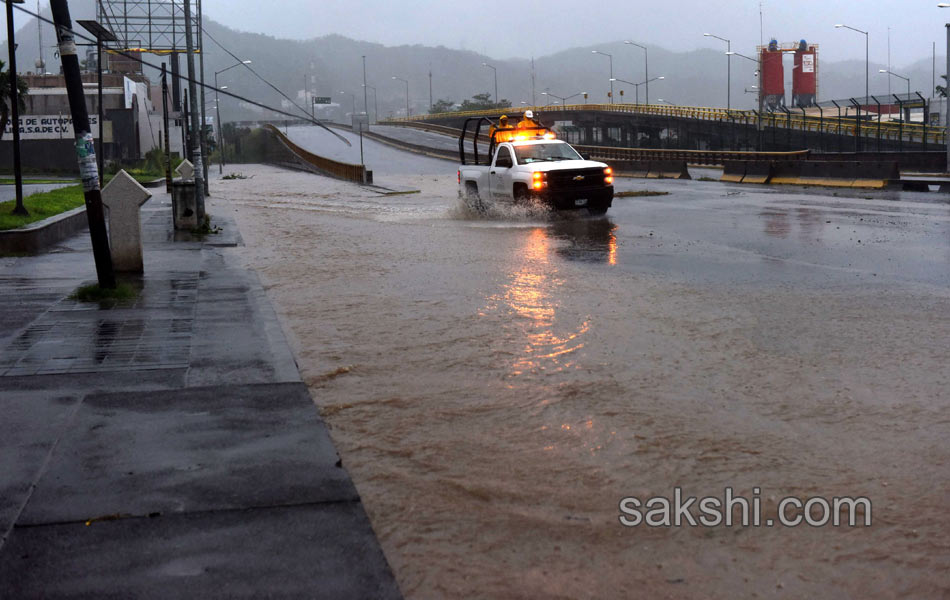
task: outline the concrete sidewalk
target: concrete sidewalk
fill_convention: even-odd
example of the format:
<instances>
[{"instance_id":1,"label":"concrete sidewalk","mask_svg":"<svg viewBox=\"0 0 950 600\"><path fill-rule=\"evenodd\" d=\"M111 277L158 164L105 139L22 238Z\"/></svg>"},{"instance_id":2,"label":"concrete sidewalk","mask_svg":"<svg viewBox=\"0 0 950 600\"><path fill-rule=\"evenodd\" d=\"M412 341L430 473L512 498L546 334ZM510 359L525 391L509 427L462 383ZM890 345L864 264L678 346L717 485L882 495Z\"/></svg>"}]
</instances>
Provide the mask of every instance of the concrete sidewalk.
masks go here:
<instances>
[{"instance_id":1,"label":"concrete sidewalk","mask_svg":"<svg viewBox=\"0 0 950 600\"><path fill-rule=\"evenodd\" d=\"M222 248L242 244L235 223L226 215L212 215L223 232L203 238L172 231L169 196L157 192L143 208L145 275L133 283L142 290L135 300L108 307L66 299L79 285L96 281L87 231L40 257L0 258L0 520L0 598L205 597L395 598L401 597L354 487L340 460L303 382L274 313L255 274L242 269Z\"/></svg>"}]
</instances>

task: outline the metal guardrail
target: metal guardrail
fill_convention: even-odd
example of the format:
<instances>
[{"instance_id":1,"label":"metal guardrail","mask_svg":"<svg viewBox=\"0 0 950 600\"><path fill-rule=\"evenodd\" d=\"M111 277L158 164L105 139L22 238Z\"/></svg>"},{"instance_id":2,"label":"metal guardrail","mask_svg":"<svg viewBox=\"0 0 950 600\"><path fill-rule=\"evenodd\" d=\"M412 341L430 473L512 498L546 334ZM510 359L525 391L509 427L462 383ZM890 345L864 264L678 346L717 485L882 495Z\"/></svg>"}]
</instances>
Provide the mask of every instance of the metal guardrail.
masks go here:
<instances>
[{"instance_id":1,"label":"metal guardrail","mask_svg":"<svg viewBox=\"0 0 950 600\"><path fill-rule=\"evenodd\" d=\"M368 183L365 165L350 164L337 161L314 154L298 146L276 127L270 124L265 124L264 129L271 132L282 145L288 150L300 161L313 168L339 178L360 183Z\"/></svg>"},{"instance_id":2,"label":"metal guardrail","mask_svg":"<svg viewBox=\"0 0 950 600\"><path fill-rule=\"evenodd\" d=\"M746 125L755 125L759 123L760 117L754 110L730 110L721 108L662 105L613 104L572 104L483 110L416 115L408 118L393 118L390 122L418 122L432 119L498 115L507 112L520 113L525 110L570 112L591 111L673 117L724 122ZM798 115L791 113L761 113L761 122L772 127L843 134L853 136L857 133L858 124L854 119L840 118L836 115L821 117ZM866 120L860 123L861 137L877 138L880 129L882 139L904 139L910 142L919 141L923 142L925 137L928 143L945 144L945 128L911 123L897 123Z\"/></svg>"},{"instance_id":3,"label":"metal guardrail","mask_svg":"<svg viewBox=\"0 0 950 600\"><path fill-rule=\"evenodd\" d=\"M721 165L728 161L769 160L802 160L807 158L810 150L782 152L716 151L665 149L627 148L596 146L572 145L580 152L600 160L617 161L638 161L685 160L688 164L709 165ZM443 134L457 138L462 130L456 128L424 122L410 122L390 120L379 124L388 125L404 126ZM480 140L488 141L488 136L481 135ZM403 143L407 147L415 144Z\"/></svg>"},{"instance_id":4,"label":"metal guardrail","mask_svg":"<svg viewBox=\"0 0 950 600\"><path fill-rule=\"evenodd\" d=\"M645 161L668 160L684 160L687 164L698 165L722 165L726 162L733 161L806 160L810 154L809 150L785 152L716 151L663 149L625 148L574 145L576 149L594 159L609 161Z\"/></svg>"}]
</instances>

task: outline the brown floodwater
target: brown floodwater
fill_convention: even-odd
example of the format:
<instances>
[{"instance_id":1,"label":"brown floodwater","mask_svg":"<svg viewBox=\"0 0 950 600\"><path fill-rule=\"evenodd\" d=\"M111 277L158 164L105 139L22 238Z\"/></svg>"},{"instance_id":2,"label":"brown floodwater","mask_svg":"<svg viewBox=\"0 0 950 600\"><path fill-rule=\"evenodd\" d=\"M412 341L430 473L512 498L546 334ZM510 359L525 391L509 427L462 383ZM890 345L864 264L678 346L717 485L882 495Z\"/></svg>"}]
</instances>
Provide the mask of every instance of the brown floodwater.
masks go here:
<instances>
[{"instance_id":1,"label":"brown floodwater","mask_svg":"<svg viewBox=\"0 0 950 600\"><path fill-rule=\"evenodd\" d=\"M384 551L407 598L950 598L950 287L946 286L950 213L947 206L746 192L729 195L719 183L631 182L622 184L671 191L668 197L619 199L605 220L501 209L488 216L471 215L456 199L454 166L444 174L389 176L387 183L421 190L420 194L385 196L355 185L269 167L241 167L253 180L214 181L212 211L234 211L246 246L233 251L262 278L293 346L301 372L366 506ZM785 496L867 496L874 503L871 527L623 527L618 520L620 498L684 495L721 497L726 486L751 498L757 487L766 513Z\"/></svg>"}]
</instances>

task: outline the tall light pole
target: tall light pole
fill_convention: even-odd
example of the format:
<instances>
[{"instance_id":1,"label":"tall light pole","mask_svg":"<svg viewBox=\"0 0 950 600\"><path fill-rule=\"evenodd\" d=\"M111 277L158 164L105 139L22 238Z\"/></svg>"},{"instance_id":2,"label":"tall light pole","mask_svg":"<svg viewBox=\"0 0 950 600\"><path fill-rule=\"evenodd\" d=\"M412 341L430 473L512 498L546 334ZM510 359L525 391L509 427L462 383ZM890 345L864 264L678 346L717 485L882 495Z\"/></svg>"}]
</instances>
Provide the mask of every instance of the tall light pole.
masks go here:
<instances>
[{"instance_id":1,"label":"tall light pole","mask_svg":"<svg viewBox=\"0 0 950 600\"><path fill-rule=\"evenodd\" d=\"M764 81L761 74L762 72L762 68L761 59L755 59L737 52L728 51L727 55L736 55L753 62L756 63L757 69L760 79L760 86L751 86L758 89L758 109L756 112L756 128L759 138L758 148L761 149L762 116L763 108L763 91ZM759 55L761 58L761 53Z\"/></svg>"},{"instance_id":2,"label":"tall light pole","mask_svg":"<svg viewBox=\"0 0 950 600\"><path fill-rule=\"evenodd\" d=\"M374 96L374 120L373 118L374 123L378 123L378 110L377 95L377 91L375 87L370 85L364 84L364 88L368 88L373 90Z\"/></svg>"},{"instance_id":3,"label":"tall light pole","mask_svg":"<svg viewBox=\"0 0 950 600\"><path fill-rule=\"evenodd\" d=\"M410 116L410 112L409 89L409 84L408 80L396 76L392 76L392 80L398 80L404 82L406 87L406 106L407 120Z\"/></svg>"},{"instance_id":4,"label":"tall light pole","mask_svg":"<svg viewBox=\"0 0 950 600\"><path fill-rule=\"evenodd\" d=\"M355 94L350 93L351 98L352 102L351 123L352 125L352 117L355 116L356 112L356 98ZM339 91L340 94L345 95L348 93L345 91Z\"/></svg>"},{"instance_id":5,"label":"tall light pole","mask_svg":"<svg viewBox=\"0 0 950 600\"><path fill-rule=\"evenodd\" d=\"M499 102L498 90L497 85L497 68L487 63L483 62L481 66L487 67L493 70L494 80L495 103L496 108Z\"/></svg>"},{"instance_id":6,"label":"tall light pole","mask_svg":"<svg viewBox=\"0 0 950 600\"><path fill-rule=\"evenodd\" d=\"M216 119L219 142L221 149L221 156L219 162L219 174L223 174L223 166L225 158L224 152L225 148L223 125L220 118L220 113L218 93L218 89L227 89L227 86L219 87L217 76L224 72L241 65L251 64L252 60L245 60L219 71L214 72L215 99L216 109Z\"/></svg>"},{"instance_id":7,"label":"tall light pole","mask_svg":"<svg viewBox=\"0 0 950 600\"><path fill-rule=\"evenodd\" d=\"M76 22L90 33L96 38L97 56L97 91L98 111L97 115L99 127L99 152L97 155L100 178L103 178L103 165L104 145L103 141L104 123L102 67L102 50L104 41L113 42L118 41L113 33L94 20L76 20Z\"/></svg>"},{"instance_id":8,"label":"tall light pole","mask_svg":"<svg viewBox=\"0 0 950 600\"><path fill-rule=\"evenodd\" d=\"M367 89L366 84L366 56L364 55L362 56L363 78L364 105L364 112L366 112L368 117Z\"/></svg>"},{"instance_id":9,"label":"tall light pole","mask_svg":"<svg viewBox=\"0 0 950 600\"><path fill-rule=\"evenodd\" d=\"M19 113L19 103L17 83L16 52L17 45L14 38L13 3L24 3L25 0L7 0L6 5L8 53L9 53L8 66L13 137L15 188L16 200L13 215L25 215L29 214L23 203L22 174L20 148Z\"/></svg>"},{"instance_id":10,"label":"tall light pole","mask_svg":"<svg viewBox=\"0 0 950 600\"><path fill-rule=\"evenodd\" d=\"M648 51L647 47L636 43L631 41L626 41L623 43L630 45L643 49L645 56L645 75L644 79L648 81L650 80L649 74L648 63ZM648 82L645 88L645 104L649 105L649 87Z\"/></svg>"},{"instance_id":11,"label":"tall light pole","mask_svg":"<svg viewBox=\"0 0 950 600\"><path fill-rule=\"evenodd\" d=\"M946 171L950 174L950 93L948 93L945 98L946 113L945 127L946 158L947 160ZM946 23L947 45L946 66L947 80L946 89L950 92L950 23ZM946 8L950 7L950 3L939 3L938 8Z\"/></svg>"},{"instance_id":12,"label":"tall light pole","mask_svg":"<svg viewBox=\"0 0 950 600\"><path fill-rule=\"evenodd\" d=\"M893 72L886 69L880 69L879 72L883 74L887 74L890 76L894 76L904 80L907 84L907 90L908 98L910 95L910 79L908 78Z\"/></svg>"},{"instance_id":13,"label":"tall light pole","mask_svg":"<svg viewBox=\"0 0 950 600\"><path fill-rule=\"evenodd\" d=\"M541 95L547 95L553 97L562 101L562 107L566 106L566 100L587 93L585 92L579 92L572 95L566 97L562 97L552 93L548 92L542 92ZM526 104L524 101L522 104Z\"/></svg>"},{"instance_id":14,"label":"tall light pole","mask_svg":"<svg viewBox=\"0 0 950 600\"><path fill-rule=\"evenodd\" d=\"M869 36L868 32L845 25L836 23L835 28L844 28L863 34L866 39L866 91L864 104L868 104L869 98Z\"/></svg>"},{"instance_id":15,"label":"tall light pole","mask_svg":"<svg viewBox=\"0 0 950 600\"><path fill-rule=\"evenodd\" d=\"M731 41L713 34L708 33L704 33L704 37L711 37L723 41L727 43L727 110L731 110Z\"/></svg>"},{"instance_id":16,"label":"tall light pole","mask_svg":"<svg viewBox=\"0 0 950 600\"><path fill-rule=\"evenodd\" d=\"M614 104L613 85L613 81L612 81L614 77L612 67L612 55L608 53L603 52L596 50L592 50L592 53L597 54L603 55L608 57L610 62L610 74L609 76L611 80L610 87L610 104Z\"/></svg>"},{"instance_id":17,"label":"tall light pole","mask_svg":"<svg viewBox=\"0 0 950 600\"><path fill-rule=\"evenodd\" d=\"M617 81L631 85L635 85L635 96L636 104L639 105L639 85L648 85L649 82L660 80L664 80L666 78L663 76L659 76L642 82L637 83L617 78L612 79L611 81Z\"/></svg>"}]
</instances>

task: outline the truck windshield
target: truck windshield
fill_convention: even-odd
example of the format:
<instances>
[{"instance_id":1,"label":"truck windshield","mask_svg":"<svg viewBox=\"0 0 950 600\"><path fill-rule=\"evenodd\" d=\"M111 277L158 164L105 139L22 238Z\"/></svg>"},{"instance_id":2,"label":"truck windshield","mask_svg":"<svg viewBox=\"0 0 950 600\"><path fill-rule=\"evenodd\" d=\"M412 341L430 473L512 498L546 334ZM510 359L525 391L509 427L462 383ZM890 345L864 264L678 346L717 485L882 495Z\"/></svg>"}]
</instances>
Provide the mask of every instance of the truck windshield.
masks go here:
<instances>
[{"instance_id":1,"label":"truck windshield","mask_svg":"<svg viewBox=\"0 0 950 600\"><path fill-rule=\"evenodd\" d=\"M568 160L582 160L581 156L567 143L547 143L523 146L519 146L514 148L518 164L528 164L536 162Z\"/></svg>"}]
</instances>

